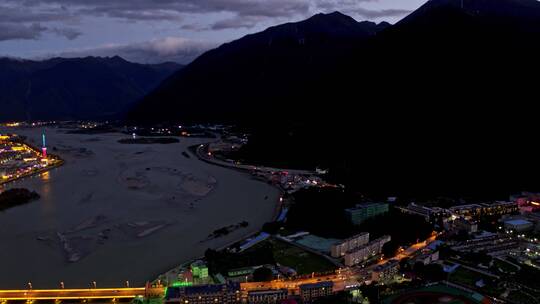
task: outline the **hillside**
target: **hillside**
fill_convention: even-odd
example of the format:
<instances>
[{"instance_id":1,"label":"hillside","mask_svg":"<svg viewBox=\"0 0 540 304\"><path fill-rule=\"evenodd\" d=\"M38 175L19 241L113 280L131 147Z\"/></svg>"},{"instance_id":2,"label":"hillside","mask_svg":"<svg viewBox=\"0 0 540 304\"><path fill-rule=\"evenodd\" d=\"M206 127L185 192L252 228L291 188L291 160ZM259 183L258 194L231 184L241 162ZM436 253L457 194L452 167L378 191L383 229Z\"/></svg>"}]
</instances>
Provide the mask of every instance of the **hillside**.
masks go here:
<instances>
[{"instance_id":1,"label":"hillside","mask_svg":"<svg viewBox=\"0 0 540 304\"><path fill-rule=\"evenodd\" d=\"M432 0L396 24L351 40L335 38L339 42L311 44L310 53L298 43L281 54L268 44L255 48L239 40L207 53L172 78L142 102L130 116L137 119L140 113L151 113L144 120L219 119L245 123L246 116L253 133L250 142L237 156L248 162L270 163L277 166L330 167L333 178L365 193L376 195L435 196L439 195L504 198L511 192L526 190L539 191L540 161L533 147L538 135L537 119L533 104L537 93L534 74L539 70L540 6L536 0L464 0L464 8L455 0ZM267 37L268 33L278 36L272 29L246 37ZM141 111L150 105L159 105L154 112ZM187 87L194 89L184 94Z\"/></svg>"},{"instance_id":2,"label":"hillside","mask_svg":"<svg viewBox=\"0 0 540 304\"><path fill-rule=\"evenodd\" d=\"M35 61L0 58L0 106L2 110L0 114L0 121L13 120L88 119L112 117L125 110L129 105L138 100L157 86L161 81L180 68L179 64L171 63L156 65L145 65L128 62L119 57L105 58L87 57L72 59L55 58L43 61Z\"/></svg>"},{"instance_id":3,"label":"hillside","mask_svg":"<svg viewBox=\"0 0 540 304\"><path fill-rule=\"evenodd\" d=\"M312 85L322 77L334 71L338 59L345 56L389 25L385 23L358 22L348 16L337 12L329 14L318 14L302 22L282 24L223 45L202 55L184 69L178 72L146 98L130 113L130 118L134 121L160 122L166 120L240 120L244 121L271 118L286 112L287 116L295 115L311 104L305 97L306 91L315 89Z\"/></svg>"}]
</instances>

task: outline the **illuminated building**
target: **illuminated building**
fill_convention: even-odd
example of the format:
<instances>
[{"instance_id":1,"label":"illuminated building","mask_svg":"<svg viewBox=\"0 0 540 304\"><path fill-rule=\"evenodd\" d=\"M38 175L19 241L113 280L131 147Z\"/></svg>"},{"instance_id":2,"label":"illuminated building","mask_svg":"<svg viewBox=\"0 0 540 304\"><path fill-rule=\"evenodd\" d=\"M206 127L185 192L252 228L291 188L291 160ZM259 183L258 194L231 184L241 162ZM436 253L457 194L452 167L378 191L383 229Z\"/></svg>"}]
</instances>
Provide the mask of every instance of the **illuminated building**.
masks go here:
<instances>
[{"instance_id":1,"label":"illuminated building","mask_svg":"<svg viewBox=\"0 0 540 304\"><path fill-rule=\"evenodd\" d=\"M241 303L240 283L227 283L229 284L213 285L206 285L183 287L168 287L165 296L165 303L176 303L205 304L213 303L226 304L237 304Z\"/></svg>"},{"instance_id":2,"label":"illuminated building","mask_svg":"<svg viewBox=\"0 0 540 304\"><path fill-rule=\"evenodd\" d=\"M13 146L12 145L11 150L14 151L20 152L25 151L25 150L24 146Z\"/></svg>"},{"instance_id":3,"label":"illuminated building","mask_svg":"<svg viewBox=\"0 0 540 304\"><path fill-rule=\"evenodd\" d=\"M191 270L194 277L203 279L208 277L208 268L206 264L204 262L200 261L197 261L191 264Z\"/></svg>"},{"instance_id":4,"label":"illuminated building","mask_svg":"<svg viewBox=\"0 0 540 304\"><path fill-rule=\"evenodd\" d=\"M513 197L512 200L517 202L519 209L521 213L534 212L540 210L540 195L537 193L523 193L522 196L517 197Z\"/></svg>"},{"instance_id":5,"label":"illuminated building","mask_svg":"<svg viewBox=\"0 0 540 304\"><path fill-rule=\"evenodd\" d=\"M490 235L469 240L462 242L454 246L450 249L460 252L485 252L489 255L494 256L500 256L505 255L509 252L518 248L519 248L519 240L512 235L506 235L490 234Z\"/></svg>"},{"instance_id":6,"label":"illuminated building","mask_svg":"<svg viewBox=\"0 0 540 304\"><path fill-rule=\"evenodd\" d=\"M391 236L383 236L367 244L352 250L346 253L344 257L344 261L346 266L352 266L363 262L369 258L377 255L381 253L384 245L391 240Z\"/></svg>"},{"instance_id":7,"label":"illuminated building","mask_svg":"<svg viewBox=\"0 0 540 304\"><path fill-rule=\"evenodd\" d=\"M42 156L45 160L47 158L47 154L46 141L45 131L43 131L42 134Z\"/></svg>"},{"instance_id":8,"label":"illuminated building","mask_svg":"<svg viewBox=\"0 0 540 304\"><path fill-rule=\"evenodd\" d=\"M236 277L240 277L250 276L253 274L254 270L254 268L252 267L244 267L240 268L232 269L227 272L227 276L231 278Z\"/></svg>"},{"instance_id":9,"label":"illuminated building","mask_svg":"<svg viewBox=\"0 0 540 304\"><path fill-rule=\"evenodd\" d=\"M505 229L510 231L517 232L524 232L528 231L533 230L534 226L533 222L521 219L514 219L512 220L508 220L504 222L504 225Z\"/></svg>"},{"instance_id":10,"label":"illuminated building","mask_svg":"<svg viewBox=\"0 0 540 304\"><path fill-rule=\"evenodd\" d=\"M382 265L379 265L373 270L372 275L372 279L373 281L382 282L387 282L392 280L398 274L399 268L399 262L396 260L391 260L386 263Z\"/></svg>"},{"instance_id":11,"label":"illuminated building","mask_svg":"<svg viewBox=\"0 0 540 304\"><path fill-rule=\"evenodd\" d=\"M482 204L483 208L483 213L487 215L504 215L514 213L518 211L519 210L517 202L512 202L500 201L492 204Z\"/></svg>"},{"instance_id":12,"label":"illuminated building","mask_svg":"<svg viewBox=\"0 0 540 304\"><path fill-rule=\"evenodd\" d=\"M347 239L340 243L331 246L331 255L336 258L344 256L347 252L364 245L369 242L369 233L366 232L359 234Z\"/></svg>"},{"instance_id":13,"label":"illuminated building","mask_svg":"<svg viewBox=\"0 0 540 304\"><path fill-rule=\"evenodd\" d=\"M333 294L333 282L329 281L320 282L311 284L303 284L299 286L300 291L300 295L302 299L303 303L311 303L318 298L325 297L329 296Z\"/></svg>"},{"instance_id":14,"label":"illuminated building","mask_svg":"<svg viewBox=\"0 0 540 304\"><path fill-rule=\"evenodd\" d=\"M411 266L419 262L425 265L431 264L439 259L439 251L434 251L430 249L424 249L420 254L415 256L412 260L414 262Z\"/></svg>"},{"instance_id":15,"label":"illuminated building","mask_svg":"<svg viewBox=\"0 0 540 304\"><path fill-rule=\"evenodd\" d=\"M462 205L450 207L449 209L451 213L458 216L475 217L480 216L482 213L482 206L478 204L470 204L468 205Z\"/></svg>"},{"instance_id":16,"label":"illuminated building","mask_svg":"<svg viewBox=\"0 0 540 304\"><path fill-rule=\"evenodd\" d=\"M399 209L404 213L416 215L423 216L427 222L429 222L435 218L437 218L445 215L446 213L445 209L438 207L428 207L420 205L414 203L410 203L408 206L404 207L396 207Z\"/></svg>"},{"instance_id":17,"label":"illuminated building","mask_svg":"<svg viewBox=\"0 0 540 304\"><path fill-rule=\"evenodd\" d=\"M519 211L518 202L509 202L501 201L490 204L483 203L481 204L475 204L455 206L448 209L455 215L469 217L478 217L484 215L502 215L511 214Z\"/></svg>"},{"instance_id":18,"label":"illuminated building","mask_svg":"<svg viewBox=\"0 0 540 304\"><path fill-rule=\"evenodd\" d=\"M355 225L359 225L367 219L371 217L385 213L389 211L389 205L386 203L369 203L367 204L360 204L353 208L346 209L345 214L347 218L351 223Z\"/></svg>"},{"instance_id":19,"label":"illuminated building","mask_svg":"<svg viewBox=\"0 0 540 304\"><path fill-rule=\"evenodd\" d=\"M273 304L280 303L288 297L288 289L279 289L277 290L268 290L250 291L248 294L248 304L257 304L259 303L264 304Z\"/></svg>"},{"instance_id":20,"label":"illuminated building","mask_svg":"<svg viewBox=\"0 0 540 304\"><path fill-rule=\"evenodd\" d=\"M474 233L478 231L478 223L473 220L469 220L462 217L457 217L452 223L452 228L457 231L464 231L468 233Z\"/></svg>"}]
</instances>

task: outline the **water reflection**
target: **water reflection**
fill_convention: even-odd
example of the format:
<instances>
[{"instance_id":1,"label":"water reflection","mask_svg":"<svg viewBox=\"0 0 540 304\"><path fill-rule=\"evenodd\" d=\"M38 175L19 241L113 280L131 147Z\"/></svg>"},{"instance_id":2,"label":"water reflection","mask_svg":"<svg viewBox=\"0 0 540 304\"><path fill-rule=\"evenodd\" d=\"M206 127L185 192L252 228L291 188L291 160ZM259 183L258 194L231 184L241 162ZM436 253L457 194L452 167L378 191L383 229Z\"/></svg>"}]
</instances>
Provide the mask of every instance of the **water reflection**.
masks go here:
<instances>
[{"instance_id":1,"label":"water reflection","mask_svg":"<svg viewBox=\"0 0 540 304\"><path fill-rule=\"evenodd\" d=\"M47 171L40 174L39 177L40 183L38 184L40 197L39 203L40 203L42 211L44 212L44 215L48 214L52 214L54 210L54 202L50 199L51 185L50 180L51 178L50 173L51 172Z\"/></svg>"},{"instance_id":2,"label":"water reflection","mask_svg":"<svg viewBox=\"0 0 540 304\"><path fill-rule=\"evenodd\" d=\"M42 182L43 183L39 184L40 188L40 194L44 201L48 201L50 190L50 173L49 171L45 171L47 172L43 172L39 177Z\"/></svg>"},{"instance_id":3,"label":"water reflection","mask_svg":"<svg viewBox=\"0 0 540 304\"><path fill-rule=\"evenodd\" d=\"M49 171L44 171L46 172L43 172L40 176L43 181L48 181L50 179L50 175Z\"/></svg>"}]
</instances>

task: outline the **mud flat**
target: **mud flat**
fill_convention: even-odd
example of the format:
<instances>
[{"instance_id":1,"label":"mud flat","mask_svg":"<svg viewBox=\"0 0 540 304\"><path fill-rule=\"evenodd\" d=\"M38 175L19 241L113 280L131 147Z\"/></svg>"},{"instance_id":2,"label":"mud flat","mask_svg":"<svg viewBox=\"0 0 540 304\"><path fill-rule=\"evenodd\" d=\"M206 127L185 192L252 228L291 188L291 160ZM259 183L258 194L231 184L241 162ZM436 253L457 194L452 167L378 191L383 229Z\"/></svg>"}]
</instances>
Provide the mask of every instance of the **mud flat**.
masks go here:
<instances>
[{"instance_id":1,"label":"mud flat","mask_svg":"<svg viewBox=\"0 0 540 304\"><path fill-rule=\"evenodd\" d=\"M24 288L30 280L35 288L55 288L62 280L68 287L86 287L94 280L102 287L122 286L127 279L134 285L141 285L179 264L202 255L207 248L218 248L258 231L264 223L271 220L279 194L278 190L267 184L253 180L248 174L204 163L193 157L188 159L182 154L191 146L208 142L204 139L186 138L177 143L165 144L121 144L117 142L126 135L114 133L94 134L68 134L66 129L46 129L50 150L64 159L65 164L44 174L23 179L4 185L4 188L26 188L40 194L41 198L29 204L14 207L0 213L0 240L4 246L0 252L0 288ZM249 222L249 226L210 240L206 239L217 229L244 221ZM9 132L27 136L30 141L39 142L42 129L9 129Z\"/></svg>"}]
</instances>

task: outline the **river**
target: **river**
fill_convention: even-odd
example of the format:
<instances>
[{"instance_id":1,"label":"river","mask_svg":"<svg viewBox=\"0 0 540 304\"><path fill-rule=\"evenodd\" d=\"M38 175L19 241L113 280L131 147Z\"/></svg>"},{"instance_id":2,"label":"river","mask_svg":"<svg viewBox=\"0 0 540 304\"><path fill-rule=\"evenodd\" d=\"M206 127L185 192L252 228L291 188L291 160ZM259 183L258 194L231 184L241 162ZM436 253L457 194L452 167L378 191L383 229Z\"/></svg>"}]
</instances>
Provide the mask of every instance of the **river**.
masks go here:
<instances>
[{"instance_id":1,"label":"river","mask_svg":"<svg viewBox=\"0 0 540 304\"><path fill-rule=\"evenodd\" d=\"M46 128L49 153L59 154L66 162L63 166L43 174L9 183L5 188L22 187L37 191L42 197L37 201L0 212L0 288L25 288L30 281L34 288L54 288L64 281L66 287L87 287L95 280L99 287L123 286L127 280L132 286L141 285L180 263L202 255L207 248L216 248L242 238L260 229L263 223L270 220L274 214L279 192L272 186L252 179L248 174L208 164L194 157L188 158L181 154L190 146L208 141L204 139L181 138L180 143L139 145L117 143L127 135L116 133L92 135L69 134L63 129ZM218 228L239 223L246 220L250 226L239 229L224 237L207 241L208 235ZM0 133L14 133L27 136L30 143L40 143L41 129L0 129Z\"/></svg>"}]
</instances>

